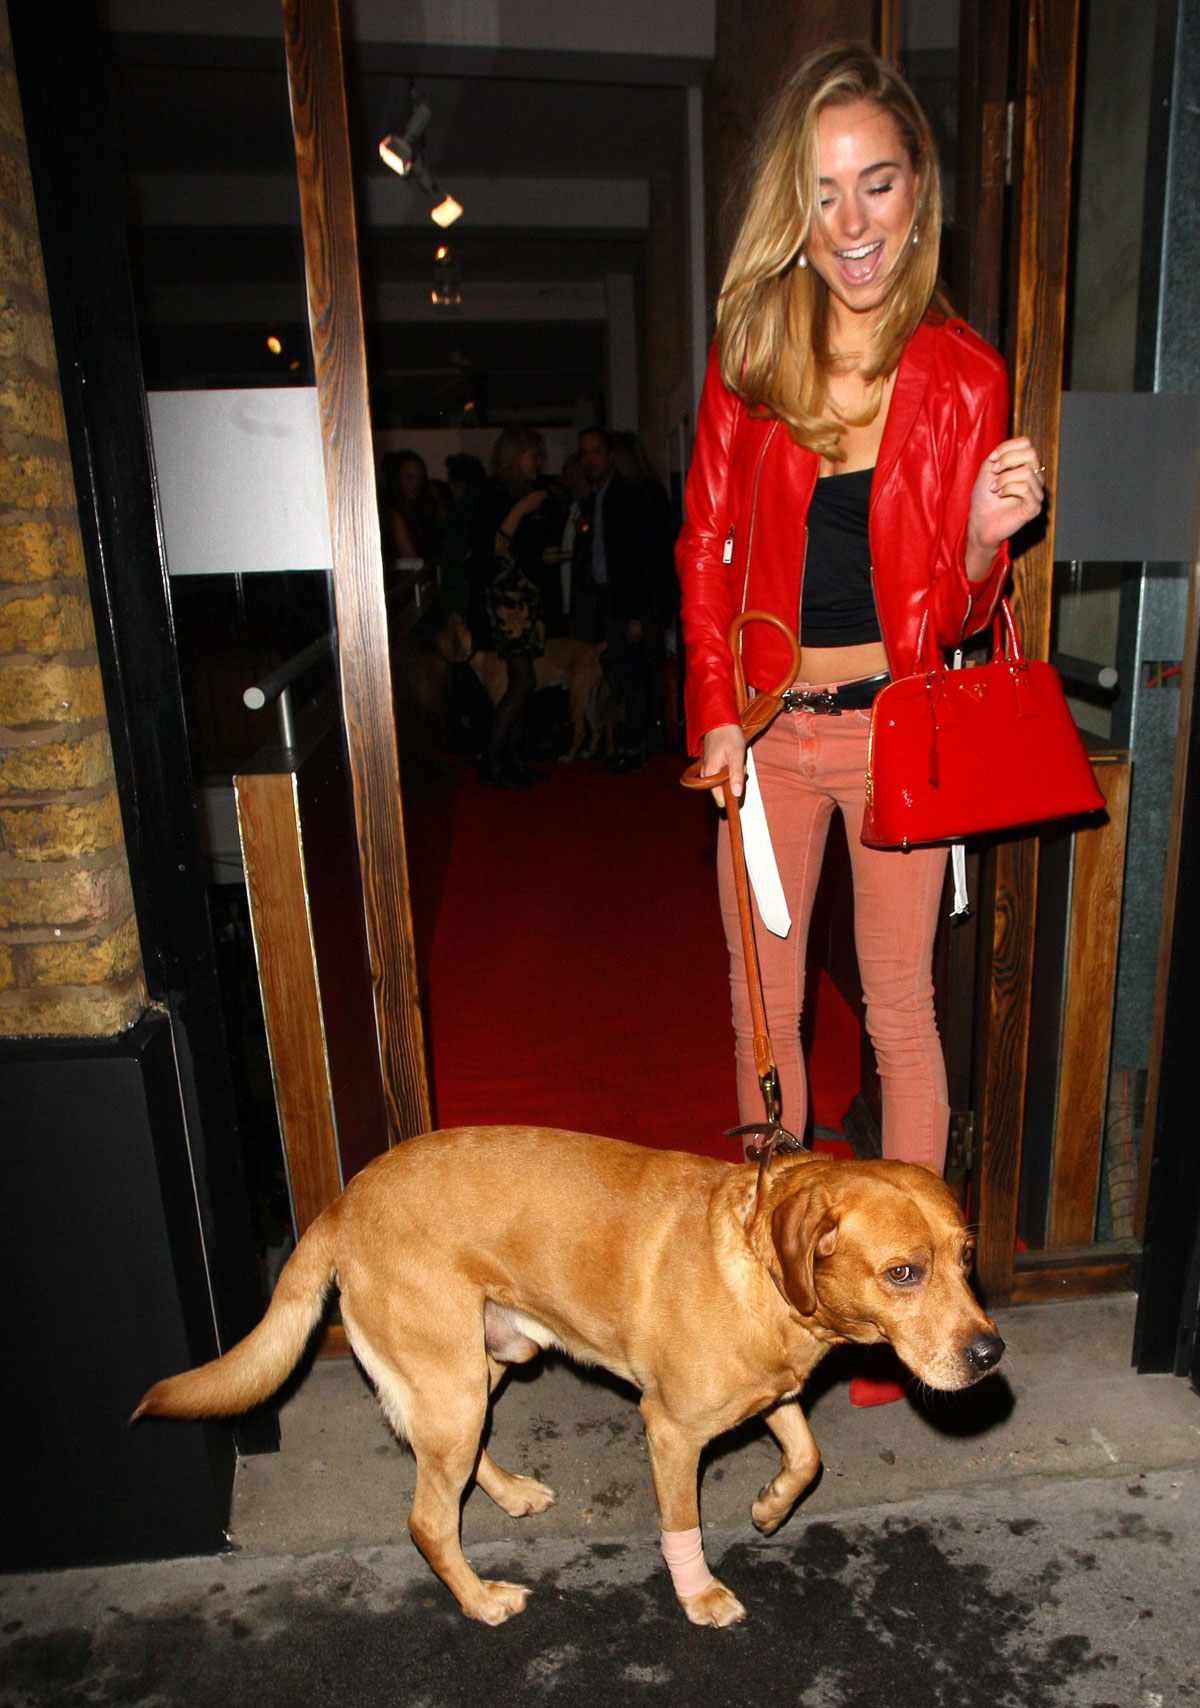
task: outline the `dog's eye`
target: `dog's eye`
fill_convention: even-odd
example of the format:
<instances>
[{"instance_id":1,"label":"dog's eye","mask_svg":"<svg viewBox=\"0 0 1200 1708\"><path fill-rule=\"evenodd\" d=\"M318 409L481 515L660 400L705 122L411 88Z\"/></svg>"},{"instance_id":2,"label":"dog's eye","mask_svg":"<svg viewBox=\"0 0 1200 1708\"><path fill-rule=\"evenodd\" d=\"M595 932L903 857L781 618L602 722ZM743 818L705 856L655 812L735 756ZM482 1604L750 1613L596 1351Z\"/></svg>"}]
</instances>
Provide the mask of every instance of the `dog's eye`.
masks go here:
<instances>
[{"instance_id":1,"label":"dog's eye","mask_svg":"<svg viewBox=\"0 0 1200 1708\"><path fill-rule=\"evenodd\" d=\"M974 1260L975 1252L975 1248L973 1242L968 1242L964 1247L962 1253L962 1263L964 1268L969 1270Z\"/></svg>"},{"instance_id":2,"label":"dog's eye","mask_svg":"<svg viewBox=\"0 0 1200 1708\"><path fill-rule=\"evenodd\" d=\"M920 1270L911 1264L897 1264L889 1267L886 1271L887 1278L894 1284L900 1286L910 1286L920 1279Z\"/></svg>"}]
</instances>

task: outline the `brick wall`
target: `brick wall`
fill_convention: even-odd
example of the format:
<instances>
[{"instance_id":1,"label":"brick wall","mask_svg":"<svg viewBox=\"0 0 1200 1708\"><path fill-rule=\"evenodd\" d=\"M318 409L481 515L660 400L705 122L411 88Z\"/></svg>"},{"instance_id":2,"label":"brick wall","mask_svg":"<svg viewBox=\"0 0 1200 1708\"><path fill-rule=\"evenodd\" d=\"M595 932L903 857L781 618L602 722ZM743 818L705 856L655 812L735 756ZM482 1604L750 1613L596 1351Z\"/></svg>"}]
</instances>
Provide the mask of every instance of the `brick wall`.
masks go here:
<instances>
[{"instance_id":1,"label":"brick wall","mask_svg":"<svg viewBox=\"0 0 1200 1708\"><path fill-rule=\"evenodd\" d=\"M109 1035L125 1030L144 1009L146 998L95 642L6 10L0 0L0 1036Z\"/></svg>"}]
</instances>

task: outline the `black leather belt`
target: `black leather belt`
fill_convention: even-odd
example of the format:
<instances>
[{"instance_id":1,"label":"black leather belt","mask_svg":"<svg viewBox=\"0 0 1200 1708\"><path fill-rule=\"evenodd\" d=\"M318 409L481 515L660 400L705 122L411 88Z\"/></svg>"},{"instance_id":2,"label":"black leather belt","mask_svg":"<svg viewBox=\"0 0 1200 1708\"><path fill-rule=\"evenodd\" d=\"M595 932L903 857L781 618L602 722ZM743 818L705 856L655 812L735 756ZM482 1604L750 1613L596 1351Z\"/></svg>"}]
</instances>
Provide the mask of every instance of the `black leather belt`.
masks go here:
<instances>
[{"instance_id":1,"label":"black leather belt","mask_svg":"<svg viewBox=\"0 0 1200 1708\"><path fill-rule=\"evenodd\" d=\"M782 697L782 708L787 711L807 711L820 714L839 715L844 711L870 708L878 692L891 681L889 672L884 671L869 677L855 680L833 688L788 689Z\"/></svg>"}]
</instances>

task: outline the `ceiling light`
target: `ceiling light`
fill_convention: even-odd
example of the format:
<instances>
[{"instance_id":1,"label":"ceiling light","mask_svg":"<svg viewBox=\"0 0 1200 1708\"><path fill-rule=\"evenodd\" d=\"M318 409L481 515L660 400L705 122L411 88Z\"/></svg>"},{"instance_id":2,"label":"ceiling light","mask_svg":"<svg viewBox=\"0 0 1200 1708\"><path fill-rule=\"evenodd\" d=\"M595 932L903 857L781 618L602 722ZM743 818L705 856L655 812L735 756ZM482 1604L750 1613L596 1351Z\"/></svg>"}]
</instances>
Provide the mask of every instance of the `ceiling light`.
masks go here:
<instances>
[{"instance_id":1,"label":"ceiling light","mask_svg":"<svg viewBox=\"0 0 1200 1708\"><path fill-rule=\"evenodd\" d=\"M439 245L436 251L433 273L432 301L437 307L448 308L461 307L462 301L461 279L459 266L451 257L448 245Z\"/></svg>"},{"instance_id":2,"label":"ceiling light","mask_svg":"<svg viewBox=\"0 0 1200 1708\"><path fill-rule=\"evenodd\" d=\"M450 193L445 193L442 198L430 211L430 216L441 228L447 228L461 216L463 208Z\"/></svg>"},{"instance_id":3,"label":"ceiling light","mask_svg":"<svg viewBox=\"0 0 1200 1708\"><path fill-rule=\"evenodd\" d=\"M426 102L417 100L414 88L411 92L412 104L409 118L403 132L389 134L380 141L378 148L381 159L400 176L416 184L428 199L432 219L440 226L447 227L460 217L463 211L462 207L452 195L443 193L433 180L425 156L424 135L431 118L431 110Z\"/></svg>"},{"instance_id":4,"label":"ceiling light","mask_svg":"<svg viewBox=\"0 0 1200 1708\"><path fill-rule=\"evenodd\" d=\"M277 335L272 334L267 337L266 342L269 352L276 356L282 354L282 343Z\"/></svg>"},{"instance_id":5,"label":"ceiling light","mask_svg":"<svg viewBox=\"0 0 1200 1708\"><path fill-rule=\"evenodd\" d=\"M394 171L402 176L406 176L412 165L412 148L401 135L389 134L379 142L379 154L383 161Z\"/></svg>"},{"instance_id":6,"label":"ceiling light","mask_svg":"<svg viewBox=\"0 0 1200 1708\"><path fill-rule=\"evenodd\" d=\"M379 144L379 153L384 162L401 176L407 176L417 158L420 142L431 116L431 110L425 102L419 102L414 105L408 122L403 132L390 134L384 137Z\"/></svg>"}]
</instances>

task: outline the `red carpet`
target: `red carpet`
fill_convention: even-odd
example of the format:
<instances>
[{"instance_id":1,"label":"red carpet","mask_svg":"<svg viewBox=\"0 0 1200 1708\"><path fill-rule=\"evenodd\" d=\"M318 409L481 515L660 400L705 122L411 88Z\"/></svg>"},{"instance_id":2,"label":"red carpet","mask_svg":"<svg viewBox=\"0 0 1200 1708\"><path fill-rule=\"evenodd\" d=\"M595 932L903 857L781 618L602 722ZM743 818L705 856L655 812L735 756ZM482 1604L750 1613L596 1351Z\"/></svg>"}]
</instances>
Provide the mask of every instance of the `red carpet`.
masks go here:
<instances>
[{"instance_id":1,"label":"red carpet","mask_svg":"<svg viewBox=\"0 0 1200 1708\"><path fill-rule=\"evenodd\" d=\"M741 1151L722 1131L737 1122L726 953L716 894L714 813L710 803L678 786L683 761L667 755L638 775L602 777L585 765L554 765L551 779L522 792L482 788L464 773L430 961L428 1015L438 1125L512 1121L560 1126L734 1159ZM858 1084L858 1024L833 986L809 970L815 1005L810 1068L814 1121L836 1130Z\"/></svg>"}]
</instances>

